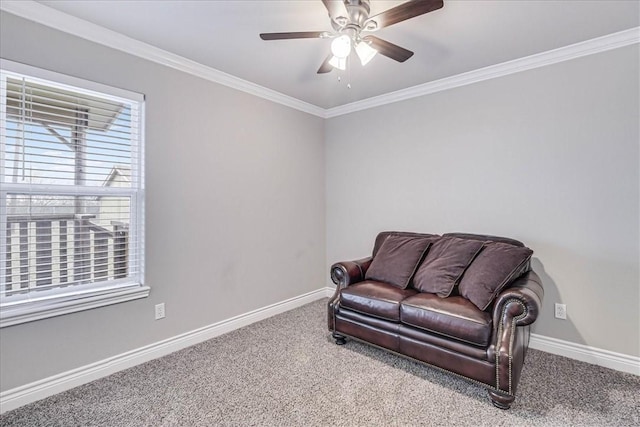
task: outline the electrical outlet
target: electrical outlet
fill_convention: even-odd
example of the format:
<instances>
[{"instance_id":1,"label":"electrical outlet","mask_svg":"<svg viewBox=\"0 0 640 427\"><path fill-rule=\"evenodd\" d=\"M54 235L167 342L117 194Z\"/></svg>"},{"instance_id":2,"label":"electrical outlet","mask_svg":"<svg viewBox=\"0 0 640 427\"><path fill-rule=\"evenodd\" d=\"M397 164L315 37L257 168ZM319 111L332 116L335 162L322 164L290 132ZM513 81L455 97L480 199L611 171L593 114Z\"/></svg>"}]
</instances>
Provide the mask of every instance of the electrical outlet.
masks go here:
<instances>
[{"instance_id":1,"label":"electrical outlet","mask_svg":"<svg viewBox=\"0 0 640 427\"><path fill-rule=\"evenodd\" d=\"M555 317L559 319L565 319L566 321L567 311L566 304L555 303Z\"/></svg>"},{"instance_id":2,"label":"electrical outlet","mask_svg":"<svg viewBox=\"0 0 640 427\"><path fill-rule=\"evenodd\" d=\"M155 305L155 318L156 320L161 319L165 317L165 305L164 303L160 303L160 304Z\"/></svg>"}]
</instances>

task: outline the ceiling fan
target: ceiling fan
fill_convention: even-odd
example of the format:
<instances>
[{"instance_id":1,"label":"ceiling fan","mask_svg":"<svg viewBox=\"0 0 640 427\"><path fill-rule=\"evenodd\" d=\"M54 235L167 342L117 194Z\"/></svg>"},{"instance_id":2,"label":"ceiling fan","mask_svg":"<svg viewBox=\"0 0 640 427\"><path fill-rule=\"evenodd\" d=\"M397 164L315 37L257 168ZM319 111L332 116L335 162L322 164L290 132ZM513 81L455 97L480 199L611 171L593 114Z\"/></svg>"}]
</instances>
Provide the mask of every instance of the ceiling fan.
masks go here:
<instances>
[{"instance_id":1,"label":"ceiling fan","mask_svg":"<svg viewBox=\"0 0 640 427\"><path fill-rule=\"evenodd\" d=\"M328 11L334 31L287 32L275 33L261 33L260 37L264 40L275 40L313 38L333 38L331 46L331 52L317 71L318 74L330 72L334 68L342 70L346 69L347 58L353 49L361 61L362 65L366 64L378 53L400 62L404 62L412 56L413 52L367 33L374 32L380 29L438 9L443 8L443 0L411 0L373 16L369 16L370 10L370 0L321 0Z\"/></svg>"}]
</instances>

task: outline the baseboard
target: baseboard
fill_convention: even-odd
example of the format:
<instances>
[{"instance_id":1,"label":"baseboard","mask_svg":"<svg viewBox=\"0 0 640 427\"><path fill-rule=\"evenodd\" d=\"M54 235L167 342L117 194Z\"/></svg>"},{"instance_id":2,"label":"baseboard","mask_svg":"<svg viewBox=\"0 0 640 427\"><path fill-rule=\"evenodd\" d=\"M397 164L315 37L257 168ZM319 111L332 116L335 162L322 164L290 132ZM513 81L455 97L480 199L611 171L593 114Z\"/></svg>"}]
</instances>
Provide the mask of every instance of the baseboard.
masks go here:
<instances>
[{"instance_id":1,"label":"baseboard","mask_svg":"<svg viewBox=\"0 0 640 427\"><path fill-rule=\"evenodd\" d=\"M596 365L640 376L640 357L636 357L575 343L536 334L531 334L529 347L535 349Z\"/></svg>"},{"instance_id":2,"label":"baseboard","mask_svg":"<svg viewBox=\"0 0 640 427\"><path fill-rule=\"evenodd\" d=\"M5 412L112 374L205 341L248 325L304 305L313 301L331 296L334 290L328 286L320 289L243 314L137 349L72 370L53 376L0 393L0 414Z\"/></svg>"}]
</instances>

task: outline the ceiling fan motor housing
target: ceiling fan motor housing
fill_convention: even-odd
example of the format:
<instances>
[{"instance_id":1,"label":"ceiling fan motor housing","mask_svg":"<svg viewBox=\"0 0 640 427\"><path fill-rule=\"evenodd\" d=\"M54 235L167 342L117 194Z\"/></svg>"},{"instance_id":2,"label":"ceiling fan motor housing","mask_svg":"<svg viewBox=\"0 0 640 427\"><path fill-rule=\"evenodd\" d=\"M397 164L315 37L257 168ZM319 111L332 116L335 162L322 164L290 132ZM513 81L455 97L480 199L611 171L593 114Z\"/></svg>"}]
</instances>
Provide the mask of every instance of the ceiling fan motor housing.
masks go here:
<instances>
[{"instance_id":1,"label":"ceiling fan motor housing","mask_svg":"<svg viewBox=\"0 0 640 427\"><path fill-rule=\"evenodd\" d=\"M356 33L358 33L365 28L365 21L369 18L370 10L370 5L369 0L345 0L345 7L349 16L347 17L340 16L332 18L332 25L335 30L339 32L348 29L352 29Z\"/></svg>"}]
</instances>

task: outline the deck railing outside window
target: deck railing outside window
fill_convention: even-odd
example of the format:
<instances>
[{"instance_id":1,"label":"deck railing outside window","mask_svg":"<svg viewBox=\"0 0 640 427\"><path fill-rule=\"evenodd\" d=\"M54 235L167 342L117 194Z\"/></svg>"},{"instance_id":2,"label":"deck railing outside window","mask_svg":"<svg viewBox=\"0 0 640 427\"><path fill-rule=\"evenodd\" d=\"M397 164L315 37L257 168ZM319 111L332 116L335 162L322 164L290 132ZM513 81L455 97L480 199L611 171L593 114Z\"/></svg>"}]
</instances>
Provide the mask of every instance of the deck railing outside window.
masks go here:
<instances>
[{"instance_id":1,"label":"deck railing outside window","mask_svg":"<svg viewBox=\"0 0 640 427\"><path fill-rule=\"evenodd\" d=\"M125 278L127 274L128 256L128 224L116 221L105 227L94 222L96 215L64 215L12 216L7 217L6 250L5 295L9 296L39 289L46 289Z\"/></svg>"}]
</instances>

